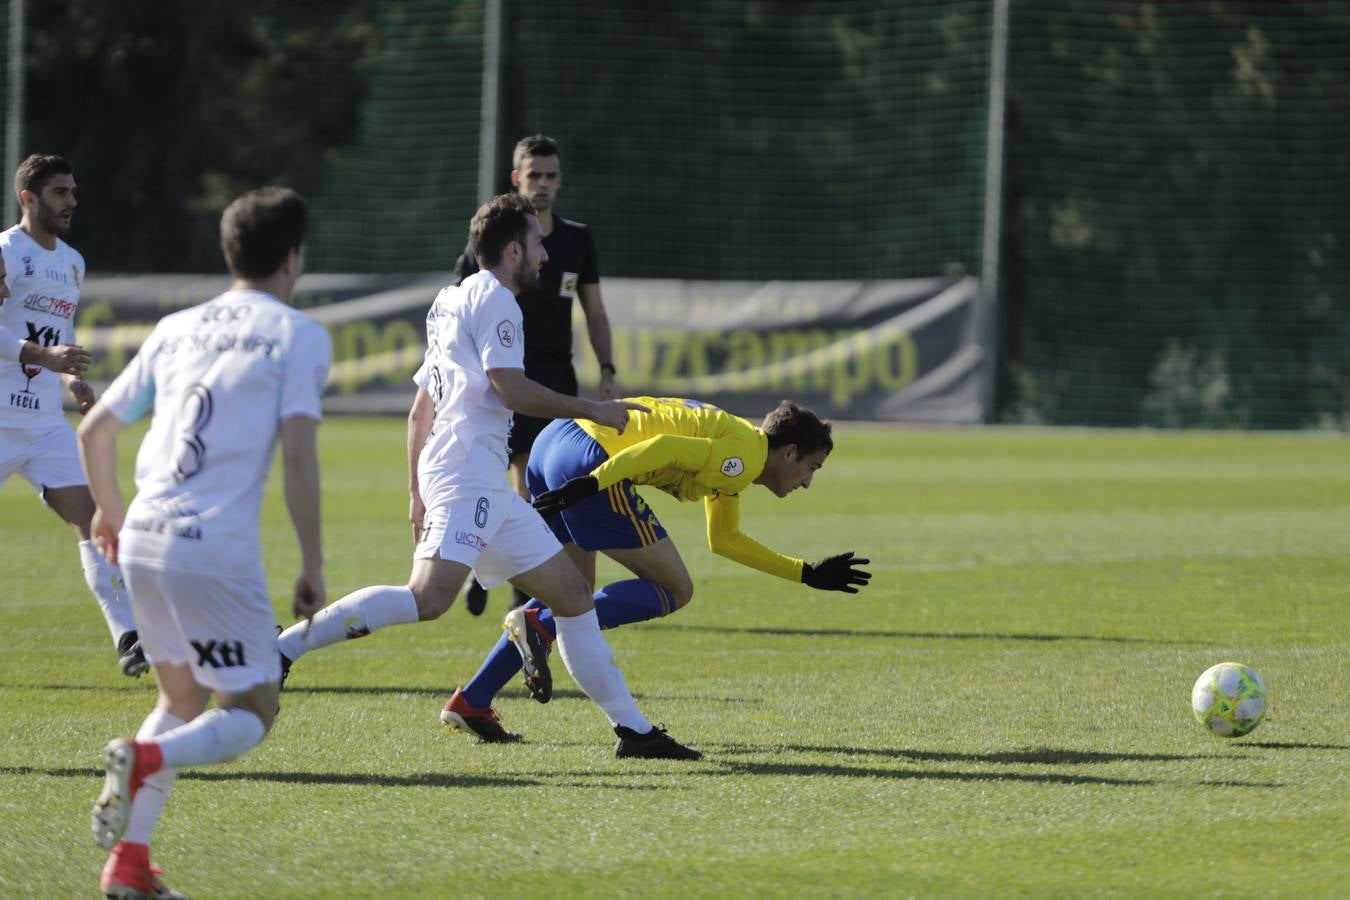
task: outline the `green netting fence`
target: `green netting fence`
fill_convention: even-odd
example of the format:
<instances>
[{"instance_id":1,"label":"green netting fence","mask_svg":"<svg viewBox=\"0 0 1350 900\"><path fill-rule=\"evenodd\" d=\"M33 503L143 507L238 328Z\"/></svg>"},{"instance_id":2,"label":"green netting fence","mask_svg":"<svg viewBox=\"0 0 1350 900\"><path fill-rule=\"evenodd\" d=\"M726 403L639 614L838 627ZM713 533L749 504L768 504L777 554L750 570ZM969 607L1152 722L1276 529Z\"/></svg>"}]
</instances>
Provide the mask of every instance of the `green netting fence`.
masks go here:
<instances>
[{"instance_id":1,"label":"green netting fence","mask_svg":"<svg viewBox=\"0 0 1350 900\"><path fill-rule=\"evenodd\" d=\"M1012 22L1005 245L1006 418L1113 425L1264 427L1345 426L1350 378L1350 6L1340 2L1083 3L1018 0Z\"/></svg>"},{"instance_id":2,"label":"green netting fence","mask_svg":"<svg viewBox=\"0 0 1350 900\"><path fill-rule=\"evenodd\" d=\"M703 0L661 5L631 0L335 0L167 2L143 9L106 0L28 2L24 149L56 149L75 158L83 191L77 244L97 271L218 271L213 223L234 192L269 180L293 183L315 199L311 270L382 273L446 271L481 193L479 147L496 145L489 188L505 190L510 146L521 134L547 132L562 143L566 184L558 211L594 226L604 276L807 281L993 274L982 258L994 2L990 0L934 2ZM1001 212L994 421L1066 424L1237 427L1345 427L1350 395L1350 2L1158 2L1010 0L1002 180L996 183ZM499 102L484 109L485 27L500 10Z\"/></svg>"}]
</instances>

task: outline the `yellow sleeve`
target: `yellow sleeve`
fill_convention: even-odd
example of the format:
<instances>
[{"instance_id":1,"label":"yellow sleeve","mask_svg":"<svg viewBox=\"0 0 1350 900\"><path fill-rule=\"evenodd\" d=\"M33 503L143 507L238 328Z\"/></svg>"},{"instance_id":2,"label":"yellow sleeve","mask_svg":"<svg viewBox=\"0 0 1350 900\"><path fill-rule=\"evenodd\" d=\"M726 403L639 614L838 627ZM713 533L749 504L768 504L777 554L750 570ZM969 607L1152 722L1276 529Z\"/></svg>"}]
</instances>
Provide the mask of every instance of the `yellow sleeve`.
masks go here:
<instances>
[{"instance_id":1,"label":"yellow sleeve","mask_svg":"<svg viewBox=\"0 0 1350 900\"><path fill-rule=\"evenodd\" d=\"M713 552L755 569L795 582L800 582L804 561L777 553L739 531L739 497L735 495L715 495L705 498L708 541Z\"/></svg>"},{"instance_id":2,"label":"yellow sleeve","mask_svg":"<svg viewBox=\"0 0 1350 900\"><path fill-rule=\"evenodd\" d=\"M702 470L709 460L713 443L708 439L664 434L655 436L626 448L612 456L589 474L597 479L599 489L602 490L625 479L671 467L694 472Z\"/></svg>"}]
</instances>

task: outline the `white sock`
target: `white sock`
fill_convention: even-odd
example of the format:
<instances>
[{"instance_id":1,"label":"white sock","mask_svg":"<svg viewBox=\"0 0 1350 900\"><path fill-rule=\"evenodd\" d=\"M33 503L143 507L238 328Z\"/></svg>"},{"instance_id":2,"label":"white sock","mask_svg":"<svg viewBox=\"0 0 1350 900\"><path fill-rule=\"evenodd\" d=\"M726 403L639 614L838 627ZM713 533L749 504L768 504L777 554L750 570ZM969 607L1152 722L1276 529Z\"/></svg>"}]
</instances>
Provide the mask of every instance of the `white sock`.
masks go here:
<instances>
[{"instance_id":1,"label":"white sock","mask_svg":"<svg viewBox=\"0 0 1350 900\"><path fill-rule=\"evenodd\" d=\"M135 628L128 595L119 569L108 562L91 541L83 541L78 544L85 581L98 601L115 643L121 638L122 634Z\"/></svg>"},{"instance_id":2,"label":"white sock","mask_svg":"<svg viewBox=\"0 0 1350 900\"><path fill-rule=\"evenodd\" d=\"M177 768L164 766L145 779L141 788L136 792L131 805L127 830L123 840L130 842L149 844L152 832L160 816L170 790L178 772ZM186 724L183 720L158 707L144 721L136 736L137 741L151 741L159 735Z\"/></svg>"},{"instance_id":3,"label":"white sock","mask_svg":"<svg viewBox=\"0 0 1350 900\"><path fill-rule=\"evenodd\" d=\"M568 672L582 689L603 711L612 725L622 725L644 735L652 729L652 725L638 709L620 671L613 663L611 649L600 632L596 613L593 609L581 615L572 617L554 616L558 648Z\"/></svg>"},{"instance_id":4,"label":"white sock","mask_svg":"<svg viewBox=\"0 0 1350 900\"><path fill-rule=\"evenodd\" d=\"M251 711L239 708L218 708L204 713L191 721L160 735L155 739L163 755L163 766L176 768L186 765L202 765L224 762L256 746L262 739L266 731L261 719Z\"/></svg>"},{"instance_id":5,"label":"white sock","mask_svg":"<svg viewBox=\"0 0 1350 900\"><path fill-rule=\"evenodd\" d=\"M305 653L340 641L364 636L389 625L414 623L419 619L414 593L407 586L375 586L361 589L345 596L322 610L314 616L312 623L300 622L285 630L278 638L278 648L282 655L293 662Z\"/></svg>"}]
</instances>

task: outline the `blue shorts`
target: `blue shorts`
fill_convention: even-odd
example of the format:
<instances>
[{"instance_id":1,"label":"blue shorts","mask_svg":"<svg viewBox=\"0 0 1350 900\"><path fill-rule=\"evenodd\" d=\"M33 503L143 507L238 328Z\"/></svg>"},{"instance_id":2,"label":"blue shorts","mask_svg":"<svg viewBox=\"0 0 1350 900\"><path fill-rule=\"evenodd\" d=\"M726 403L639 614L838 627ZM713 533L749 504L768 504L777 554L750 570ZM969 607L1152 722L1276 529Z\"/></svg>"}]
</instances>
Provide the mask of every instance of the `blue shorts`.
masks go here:
<instances>
[{"instance_id":1,"label":"blue shorts","mask_svg":"<svg viewBox=\"0 0 1350 900\"><path fill-rule=\"evenodd\" d=\"M561 543L573 543L585 550L633 549L649 545L668 536L648 505L638 494L631 480L625 479L594 496L544 519ZM585 476L609 458L607 452L571 419L557 419L546 426L532 445L527 470L527 483L533 497L559 487L572 478Z\"/></svg>"}]
</instances>

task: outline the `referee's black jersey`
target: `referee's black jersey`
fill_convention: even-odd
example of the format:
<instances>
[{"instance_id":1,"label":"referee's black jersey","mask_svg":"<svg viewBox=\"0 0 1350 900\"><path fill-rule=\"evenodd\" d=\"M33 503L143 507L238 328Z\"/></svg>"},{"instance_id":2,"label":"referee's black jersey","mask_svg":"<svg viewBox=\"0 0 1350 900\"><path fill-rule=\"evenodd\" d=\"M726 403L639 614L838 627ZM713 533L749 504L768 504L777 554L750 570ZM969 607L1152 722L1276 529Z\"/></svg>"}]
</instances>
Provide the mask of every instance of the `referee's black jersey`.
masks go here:
<instances>
[{"instance_id":1,"label":"referee's black jersey","mask_svg":"<svg viewBox=\"0 0 1350 900\"><path fill-rule=\"evenodd\" d=\"M578 296L578 285L599 283L597 256L589 226L554 215L553 231L542 240L549 258L540 271L539 288L520 294L517 299L522 311L526 362L560 361L570 363L572 351L572 300ZM456 262L455 269L460 281L479 270L477 263L467 247Z\"/></svg>"}]
</instances>

